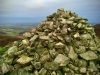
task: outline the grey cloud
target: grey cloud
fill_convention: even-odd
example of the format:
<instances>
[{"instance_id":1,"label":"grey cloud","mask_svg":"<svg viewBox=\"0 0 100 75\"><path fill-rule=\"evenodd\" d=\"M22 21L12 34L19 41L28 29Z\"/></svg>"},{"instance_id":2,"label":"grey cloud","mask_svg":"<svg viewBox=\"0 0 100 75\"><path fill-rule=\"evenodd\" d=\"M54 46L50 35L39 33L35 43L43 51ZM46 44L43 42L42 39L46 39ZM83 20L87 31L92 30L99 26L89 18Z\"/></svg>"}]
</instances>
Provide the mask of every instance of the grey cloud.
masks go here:
<instances>
[{"instance_id":1,"label":"grey cloud","mask_svg":"<svg viewBox=\"0 0 100 75\"><path fill-rule=\"evenodd\" d=\"M59 0L0 0L0 7L1 11L5 11L3 12L7 11L5 12L10 12L14 11L12 12L16 11L21 12L19 11L23 12L21 11L27 11L25 12L30 11L28 12L33 11L44 11L46 9L47 11L48 8L46 7L49 7L53 5L54 3L55 6L63 1ZM70 1L68 0L62 0L65 2L66 1ZM56 8L54 7L52 8L50 9L52 9Z\"/></svg>"},{"instance_id":2,"label":"grey cloud","mask_svg":"<svg viewBox=\"0 0 100 75\"><path fill-rule=\"evenodd\" d=\"M85 18L86 16L90 17L92 17L87 15L90 15L99 14L100 10L99 11L100 4L100 0L0 0L0 16L12 16L17 17L15 16L20 17L32 17L41 16L39 17L44 16L46 16L53 13L54 12L59 8L64 8L66 10L71 10L73 12L77 12L75 13L79 14L79 16L83 16L83 18L85 14L86 15Z\"/></svg>"}]
</instances>

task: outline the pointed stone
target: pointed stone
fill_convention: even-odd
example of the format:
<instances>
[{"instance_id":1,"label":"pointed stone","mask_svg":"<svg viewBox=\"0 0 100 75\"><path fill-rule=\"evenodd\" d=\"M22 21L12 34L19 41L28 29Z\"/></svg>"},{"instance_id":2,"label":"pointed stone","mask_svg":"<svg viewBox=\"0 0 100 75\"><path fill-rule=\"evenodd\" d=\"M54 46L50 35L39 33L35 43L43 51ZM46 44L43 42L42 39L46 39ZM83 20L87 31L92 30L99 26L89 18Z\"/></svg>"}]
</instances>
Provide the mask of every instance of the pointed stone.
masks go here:
<instances>
[{"instance_id":1,"label":"pointed stone","mask_svg":"<svg viewBox=\"0 0 100 75\"><path fill-rule=\"evenodd\" d=\"M86 60L93 60L98 58L98 57L95 53L91 51L87 51L87 52L80 54L80 58L81 57Z\"/></svg>"},{"instance_id":2,"label":"pointed stone","mask_svg":"<svg viewBox=\"0 0 100 75\"><path fill-rule=\"evenodd\" d=\"M59 66L66 66L69 62L70 61L69 58L62 54L58 54L58 55L54 60L55 63L59 64Z\"/></svg>"},{"instance_id":3,"label":"pointed stone","mask_svg":"<svg viewBox=\"0 0 100 75\"><path fill-rule=\"evenodd\" d=\"M55 44L55 48L64 48L64 44L60 42Z\"/></svg>"},{"instance_id":4,"label":"pointed stone","mask_svg":"<svg viewBox=\"0 0 100 75\"><path fill-rule=\"evenodd\" d=\"M33 60L33 58L26 56L22 56L16 61L19 63L23 65L24 65L28 63Z\"/></svg>"},{"instance_id":5,"label":"pointed stone","mask_svg":"<svg viewBox=\"0 0 100 75\"><path fill-rule=\"evenodd\" d=\"M75 60L78 56L73 49L73 47L71 46L69 46L69 51L70 49L68 56L71 60Z\"/></svg>"}]
</instances>

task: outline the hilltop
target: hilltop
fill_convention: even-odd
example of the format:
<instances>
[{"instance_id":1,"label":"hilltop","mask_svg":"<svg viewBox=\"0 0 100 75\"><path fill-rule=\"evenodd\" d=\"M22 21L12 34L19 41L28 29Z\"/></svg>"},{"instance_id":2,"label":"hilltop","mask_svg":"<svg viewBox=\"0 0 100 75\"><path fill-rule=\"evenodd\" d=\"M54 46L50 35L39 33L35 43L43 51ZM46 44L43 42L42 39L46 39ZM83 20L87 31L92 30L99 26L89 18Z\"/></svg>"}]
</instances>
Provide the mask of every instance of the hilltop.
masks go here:
<instances>
[{"instance_id":1,"label":"hilltop","mask_svg":"<svg viewBox=\"0 0 100 75\"><path fill-rule=\"evenodd\" d=\"M16 36L16 37L4 35L0 34L0 46L4 47L5 46L12 43L12 42L17 41L23 39L21 38L20 38Z\"/></svg>"},{"instance_id":2,"label":"hilltop","mask_svg":"<svg viewBox=\"0 0 100 75\"><path fill-rule=\"evenodd\" d=\"M32 29L30 28L33 28L37 26L36 24L38 23L34 24L36 23L32 24L9 24L1 25L0 23L0 46L5 46L15 41L22 39L22 34L30 30Z\"/></svg>"},{"instance_id":3,"label":"hilltop","mask_svg":"<svg viewBox=\"0 0 100 75\"><path fill-rule=\"evenodd\" d=\"M99 39L100 39L100 24L97 24L93 26L94 28L94 30Z\"/></svg>"}]
</instances>

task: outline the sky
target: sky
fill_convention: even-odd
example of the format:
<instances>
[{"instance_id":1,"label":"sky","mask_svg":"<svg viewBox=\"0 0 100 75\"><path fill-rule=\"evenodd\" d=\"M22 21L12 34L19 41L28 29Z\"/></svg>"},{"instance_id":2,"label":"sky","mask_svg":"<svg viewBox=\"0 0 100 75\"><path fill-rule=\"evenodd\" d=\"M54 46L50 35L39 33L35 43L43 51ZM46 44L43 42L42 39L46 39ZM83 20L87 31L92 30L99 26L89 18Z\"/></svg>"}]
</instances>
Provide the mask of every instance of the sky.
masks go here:
<instances>
[{"instance_id":1,"label":"sky","mask_svg":"<svg viewBox=\"0 0 100 75\"><path fill-rule=\"evenodd\" d=\"M0 0L0 24L5 23L33 23L40 22L46 20L46 16L53 14L55 12L57 12L57 9L64 8L65 11L70 10L72 12L76 12L74 13L78 14L79 17L86 18L88 19L88 23L100 23L100 0Z\"/></svg>"}]
</instances>

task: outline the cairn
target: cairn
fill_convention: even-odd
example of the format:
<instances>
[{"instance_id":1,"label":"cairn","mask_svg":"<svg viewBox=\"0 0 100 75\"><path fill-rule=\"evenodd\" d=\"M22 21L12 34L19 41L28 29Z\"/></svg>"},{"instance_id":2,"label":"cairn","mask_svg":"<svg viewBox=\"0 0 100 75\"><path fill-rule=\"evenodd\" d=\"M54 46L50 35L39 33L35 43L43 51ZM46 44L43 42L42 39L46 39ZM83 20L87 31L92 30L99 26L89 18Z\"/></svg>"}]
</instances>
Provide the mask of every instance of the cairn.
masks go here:
<instances>
[{"instance_id":1,"label":"cairn","mask_svg":"<svg viewBox=\"0 0 100 75\"><path fill-rule=\"evenodd\" d=\"M89 24L87 23L87 19L80 17L79 18L77 14L70 12L72 11L64 11L64 9L58 9L57 12L56 12L51 15L47 16L47 18L46 20L41 22L36 28L34 28L29 32L24 33L23 36L24 36L23 40L19 41L15 41L5 54L2 57L0 64L1 75L9 74L10 75L100 75L100 44L99 40L96 36L93 27Z\"/></svg>"}]
</instances>

